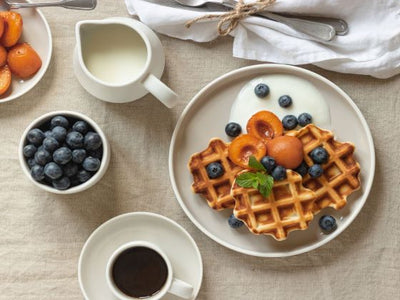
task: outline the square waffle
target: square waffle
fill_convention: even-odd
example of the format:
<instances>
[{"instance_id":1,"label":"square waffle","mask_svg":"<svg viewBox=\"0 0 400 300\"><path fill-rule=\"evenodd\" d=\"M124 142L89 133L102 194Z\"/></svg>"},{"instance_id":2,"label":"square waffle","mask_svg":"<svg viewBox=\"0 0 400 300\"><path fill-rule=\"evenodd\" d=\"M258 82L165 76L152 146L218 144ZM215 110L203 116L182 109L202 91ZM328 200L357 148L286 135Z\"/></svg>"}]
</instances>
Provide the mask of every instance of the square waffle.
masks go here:
<instances>
[{"instance_id":1,"label":"square waffle","mask_svg":"<svg viewBox=\"0 0 400 300\"><path fill-rule=\"evenodd\" d=\"M237 173L244 169L234 164L228 157L228 144L217 138L215 138L210 140L208 147L201 152L193 154L191 157L188 165L189 169L193 176L192 191L201 195L206 199L209 206L214 209L219 210L234 207L234 200L230 192L233 183ZM213 162L219 162L223 167L224 173L220 178L210 179L207 173L206 167Z\"/></svg>"},{"instance_id":2,"label":"square waffle","mask_svg":"<svg viewBox=\"0 0 400 300\"><path fill-rule=\"evenodd\" d=\"M342 143L335 140L332 132L318 128L317 126L311 124L297 131L291 131L286 134L300 138L303 145L304 155L304 160L310 166L314 164L309 154L317 147L322 146L328 152L329 156L328 162L322 165L323 173L321 177L315 178L311 178L309 174L305 175L303 179L304 186L314 191L317 196L314 207L314 213L318 212L322 209L329 206L338 209L342 208L347 202L347 196L360 188L360 165L354 158L354 154L355 146L351 143Z\"/></svg>"},{"instance_id":3,"label":"square waffle","mask_svg":"<svg viewBox=\"0 0 400 300\"><path fill-rule=\"evenodd\" d=\"M251 188L245 188L238 186L235 182L232 188L231 193L235 200L235 204L234 211L235 217L241 220L246 224L250 231L256 234L272 235L278 241L286 239L289 233L294 230L302 230L307 229L310 222L313 218L313 205L316 198L316 194L302 185L302 176L291 170L287 170L287 178L280 181L275 181L270 196L266 198L259 193L258 190Z\"/></svg>"}]
</instances>

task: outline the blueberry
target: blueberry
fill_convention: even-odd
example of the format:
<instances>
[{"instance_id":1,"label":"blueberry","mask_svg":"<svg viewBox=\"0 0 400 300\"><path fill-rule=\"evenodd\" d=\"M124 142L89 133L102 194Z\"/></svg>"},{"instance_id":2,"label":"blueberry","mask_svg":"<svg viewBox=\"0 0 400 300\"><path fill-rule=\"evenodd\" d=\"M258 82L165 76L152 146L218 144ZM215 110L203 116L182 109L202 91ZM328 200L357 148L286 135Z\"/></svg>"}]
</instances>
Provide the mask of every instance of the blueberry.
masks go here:
<instances>
[{"instance_id":1,"label":"blueberry","mask_svg":"<svg viewBox=\"0 0 400 300\"><path fill-rule=\"evenodd\" d=\"M240 135L242 131L240 124L233 122L231 122L226 125L225 130L226 134L231 137L236 137Z\"/></svg>"},{"instance_id":2,"label":"blueberry","mask_svg":"<svg viewBox=\"0 0 400 300\"><path fill-rule=\"evenodd\" d=\"M72 187L76 186L81 184L81 183L77 176L74 176L70 178L71 186Z\"/></svg>"},{"instance_id":3,"label":"blueberry","mask_svg":"<svg viewBox=\"0 0 400 300\"><path fill-rule=\"evenodd\" d=\"M298 123L298 122L297 118L293 115L286 115L282 120L283 127L287 130L291 130L297 127Z\"/></svg>"},{"instance_id":4,"label":"blueberry","mask_svg":"<svg viewBox=\"0 0 400 300\"><path fill-rule=\"evenodd\" d=\"M77 176L78 180L82 183L86 182L87 181L91 178L92 174L89 172L83 169L81 170L79 170Z\"/></svg>"},{"instance_id":5,"label":"blueberry","mask_svg":"<svg viewBox=\"0 0 400 300\"><path fill-rule=\"evenodd\" d=\"M34 158L31 158L27 160L27 165L28 163L29 168L31 168L36 165L36 162Z\"/></svg>"},{"instance_id":6,"label":"blueberry","mask_svg":"<svg viewBox=\"0 0 400 300\"><path fill-rule=\"evenodd\" d=\"M36 146L42 145L41 144L43 140L44 140L45 136L42 130L36 128L31 130L30 130L27 135L27 139L30 143L35 145Z\"/></svg>"},{"instance_id":7,"label":"blueberry","mask_svg":"<svg viewBox=\"0 0 400 300\"><path fill-rule=\"evenodd\" d=\"M310 167L308 171L309 175L313 178L317 178L321 176L323 174L323 170L321 166L322 165L316 164L314 164L314 165Z\"/></svg>"},{"instance_id":8,"label":"blueberry","mask_svg":"<svg viewBox=\"0 0 400 300\"><path fill-rule=\"evenodd\" d=\"M84 146L86 150L95 150L99 148L102 144L101 138L100 135L94 132L89 132L85 135L84 140Z\"/></svg>"},{"instance_id":9,"label":"blueberry","mask_svg":"<svg viewBox=\"0 0 400 300\"><path fill-rule=\"evenodd\" d=\"M103 155L103 148L101 147L95 150L88 151L88 155L101 160L101 159Z\"/></svg>"},{"instance_id":10,"label":"blueberry","mask_svg":"<svg viewBox=\"0 0 400 300\"><path fill-rule=\"evenodd\" d=\"M268 173L271 173L276 166L276 164L275 159L269 156L264 156L260 161L263 166L264 166Z\"/></svg>"},{"instance_id":11,"label":"blueberry","mask_svg":"<svg viewBox=\"0 0 400 300\"><path fill-rule=\"evenodd\" d=\"M59 126L57 126L52 129L52 137L53 137L59 142L63 142L65 139L67 134L67 130L63 127Z\"/></svg>"},{"instance_id":12,"label":"blueberry","mask_svg":"<svg viewBox=\"0 0 400 300\"><path fill-rule=\"evenodd\" d=\"M325 232L323 233L330 233L334 231L337 227L336 220L333 216L327 215L323 215L319 220L319 224L320 228Z\"/></svg>"},{"instance_id":13,"label":"blueberry","mask_svg":"<svg viewBox=\"0 0 400 300\"><path fill-rule=\"evenodd\" d=\"M259 84L257 84L254 90L255 93L257 97L262 98L266 97L269 94L270 90L268 86L268 85L261 83Z\"/></svg>"},{"instance_id":14,"label":"blueberry","mask_svg":"<svg viewBox=\"0 0 400 300\"><path fill-rule=\"evenodd\" d=\"M67 163L69 164L64 165L62 169L63 169L63 174L68 177L72 177L76 175L78 172L78 165L72 162Z\"/></svg>"},{"instance_id":15,"label":"blueberry","mask_svg":"<svg viewBox=\"0 0 400 300\"><path fill-rule=\"evenodd\" d=\"M271 174L274 180L278 181L282 180L286 178L286 170L285 168L281 166L276 166L278 167L275 167Z\"/></svg>"},{"instance_id":16,"label":"blueberry","mask_svg":"<svg viewBox=\"0 0 400 300\"><path fill-rule=\"evenodd\" d=\"M38 149L34 156L35 158L35 162L39 165L43 166L47 164L47 163L51 161L51 154L47 151L43 149Z\"/></svg>"},{"instance_id":17,"label":"blueberry","mask_svg":"<svg viewBox=\"0 0 400 300\"><path fill-rule=\"evenodd\" d=\"M81 148L83 147L83 144L84 138L82 134L76 131L72 131L68 133L66 137L66 142L72 149Z\"/></svg>"},{"instance_id":18,"label":"blueberry","mask_svg":"<svg viewBox=\"0 0 400 300\"><path fill-rule=\"evenodd\" d=\"M88 123L84 121L78 121L74 123L72 127L73 130L81 133L82 134L86 134L90 129L90 127Z\"/></svg>"},{"instance_id":19,"label":"blueberry","mask_svg":"<svg viewBox=\"0 0 400 300\"><path fill-rule=\"evenodd\" d=\"M316 147L310 154L310 156L314 163L319 164L323 164L327 162L328 162L329 156L328 152L322 147Z\"/></svg>"},{"instance_id":20,"label":"blueberry","mask_svg":"<svg viewBox=\"0 0 400 300\"><path fill-rule=\"evenodd\" d=\"M50 128L53 129L58 126L60 126L66 129L69 127L69 121L63 116L56 116L52 118L50 122Z\"/></svg>"},{"instance_id":21,"label":"blueberry","mask_svg":"<svg viewBox=\"0 0 400 300\"><path fill-rule=\"evenodd\" d=\"M287 95L284 95L280 97L278 101L280 106L285 108L290 106L292 103L292 99L291 97Z\"/></svg>"},{"instance_id":22,"label":"blueberry","mask_svg":"<svg viewBox=\"0 0 400 300\"><path fill-rule=\"evenodd\" d=\"M307 113L303 113L299 115L298 120L299 125L303 127L311 123L312 121L312 116L309 114Z\"/></svg>"},{"instance_id":23,"label":"blueberry","mask_svg":"<svg viewBox=\"0 0 400 300\"><path fill-rule=\"evenodd\" d=\"M86 157L86 150L82 149L76 149L72 151L72 161L77 164L81 164L84 160Z\"/></svg>"},{"instance_id":24,"label":"blueberry","mask_svg":"<svg viewBox=\"0 0 400 300\"><path fill-rule=\"evenodd\" d=\"M52 137L52 131L50 130L48 130L44 132L45 137Z\"/></svg>"},{"instance_id":25,"label":"blueberry","mask_svg":"<svg viewBox=\"0 0 400 300\"><path fill-rule=\"evenodd\" d=\"M233 213L229 218L228 221L229 226L232 228L239 228L244 225L243 221L240 220L235 217Z\"/></svg>"},{"instance_id":26,"label":"blueberry","mask_svg":"<svg viewBox=\"0 0 400 300\"><path fill-rule=\"evenodd\" d=\"M55 180L54 179L52 183L53 187L59 190L65 190L69 188L71 184L70 179L68 177L64 176L59 179Z\"/></svg>"},{"instance_id":27,"label":"blueberry","mask_svg":"<svg viewBox=\"0 0 400 300\"><path fill-rule=\"evenodd\" d=\"M214 179L220 177L224 174L224 170L222 164L218 162L213 162L206 166L207 173L210 179Z\"/></svg>"},{"instance_id":28,"label":"blueberry","mask_svg":"<svg viewBox=\"0 0 400 300\"><path fill-rule=\"evenodd\" d=\"M54 151L59 147L59 142L53 137L46 137L43 141L43 145L44 149L52 153Z\"/></svg>"},{"instance_id":29,"label":"blueberry","mask_svg":"<svg viewBox=\"0 0 400 300\"><path fill-rule=\"evenodd\" d=\"M93 172L97 171L100 167L101 162L100 161L99 159L91 157L88 157L83 161L82 166L85 170Z\"/></svg>"},{"instance_id":30,"label":"blueberry","mask_svg":"<svg viewBox=\"0 0 400 300\"><path fill-rule=\"evenodd\" d=\"M37 149L33 144L30 144L26 145L23 149L23 155L27 158L32 158L36 152L37 150Z\"/></svg>"},{"instance_id":31,"label":"blueberry","mask_svg":"<svg viewBox=\"0 0 400 300\"><path fill-rule=\"evenodd\" d=\"M57 163L63 165L67 164L68 162L72 160L72 152L69 148L65 147L62 147L53 152L53 161Z\"/></svg>"},{"instance_id":32,"label":"blueberry","mask_svg":"<svg viewBox=\"0 0 400 300\"><path fill-rule=\"evenodd\" d=\"M44 174L51 179L54 180L59 178L63 175L63 171L61 167L55 163L54 162L50 162L44 166Z\"/></svg>"},{"instance_id":33,"label":"blueberry","mask_svg":"<svg viewBox=\"0 0 400 300\"><path fill-rule=\"evenodd\" d=\"M305 176L308 172L308 166L305 161L301 161L303 162L295 169L293 170L298 173L302 176Z\"/></svg>"},{"instance_id":34,"label":"blueberry","mask_svg":"<svg viewBox=\"0 0 400 300\"><path fill-rule=\"evenodd\" d=\"M38 165L34 165L31 170L31 175L34 180L39 181L43 180L45 177L44 172L44 168L42 166Z\"/></svg>"}]
</instances>

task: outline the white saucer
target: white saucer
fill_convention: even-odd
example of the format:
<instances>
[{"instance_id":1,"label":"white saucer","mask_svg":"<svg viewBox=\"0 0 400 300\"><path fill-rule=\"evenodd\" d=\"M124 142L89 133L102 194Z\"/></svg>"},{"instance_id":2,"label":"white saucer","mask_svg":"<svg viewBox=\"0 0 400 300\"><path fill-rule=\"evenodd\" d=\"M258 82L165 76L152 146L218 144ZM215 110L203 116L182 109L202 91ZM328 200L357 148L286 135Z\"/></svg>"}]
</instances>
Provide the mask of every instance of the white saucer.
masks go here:
<instances>
[{"instance_id":1,"label":"white saucer","mask_svg":"<svg viewBox=\"0 0 400 300\"><path fill-rule=\"evenodd\" d=\"M171 142L169 157L169 169L172 186L178 201L184 211L195 225L208 236L222 245L235 251L250 255L264 257L281 257L295 255L313 250L331 241L348 227L361 210L370 192L375 172L375 152L372 137L367 123L360 111L348 95L333 83L316 73L297 67L273 64L262 64L247 67L232 71L216 79L201 90L188 104L177 123ZM199 195L193 194L191 187L193 179L187 167L188 162L192 154L201 151L206 148L211 138L216 137L229 141L224 131L225 126L228 121L232 105L238 94L244 85L254 78L270 74L288 74L307 80L315 86L325 99L328 104L331 115L331 126L327 129L332 130L339 141L352 141L356 146L355 157L361 166L361 189L349 196L347 205L342 209L337 211L327 208L314 218L307 230L291 232L286 241L277 241L270 237L253 235L244 227L234 231L228 225L228 217L232 214L232 210L227 209L221 212L217 212L211 209ZM335 217L338 225L337 230L328 235L323 235L318 225L319 217L326 213Z\"/></svg>"},{"instance_id":2,"label":"white saucer","mask_svg":"<svg viewBox=\"0 0 400 300\"><path fill-rule=\"evenodd\" d=\"M107 262L112 253L119 247L127 242L136 240L147 241L154 243L165 252L170 260L173 267L175 277L184 281L192 285L194 289L194 294L192 299L195 299L200 289L202 281L203 269L201 255L195 242L185 229L175 222L163 216L157 214L145 212L136 212L121 215L109 220L97 228L91 235L86 242L82 250L79 261L78 272L79 282L82 292L86 299L95 300L105 300L116 299L108 288L105 275ZM168 295L162 299L169 300L177 300L178 298L172 295Z\"/></svg>"}]
</instances>

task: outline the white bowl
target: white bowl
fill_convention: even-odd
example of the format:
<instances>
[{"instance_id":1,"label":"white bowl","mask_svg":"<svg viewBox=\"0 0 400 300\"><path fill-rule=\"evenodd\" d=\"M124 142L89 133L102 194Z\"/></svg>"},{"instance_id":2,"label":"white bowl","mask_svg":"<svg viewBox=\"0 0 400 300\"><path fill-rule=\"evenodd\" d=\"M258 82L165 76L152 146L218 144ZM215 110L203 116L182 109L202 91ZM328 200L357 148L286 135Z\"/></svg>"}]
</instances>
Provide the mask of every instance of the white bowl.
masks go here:
<instances>
[{"instance_id":1,"label":"white bowl","mask_svg":"<svg viewBox=\"0 0 400 300\"><path fill-rule=\"evenodd\" d=\"M17 11L23 17L23 32L19 42L27 42L34 48L39 55L42 61L42 65L39 71L35 75L28 79L23 80L12 74L12 81L10 87L6 93L0 96L0 103L1 103L13 100L23 95L32 89L42 78L47 70L48 66L49 66L52 54L52 37L50 28L44 16L39 10L32 8L25 8ZM28 0L23 2L29 2Z\"/></svg>"},{"instance_id":2,"label":"white bowl","mask_svg":"<svg viewBox=\"0 0 400 300\"><path fill-rule=\"evenodd\" d=\"M22 136L20 142L18 152L20 163L24 172L31 181L33 183L37 186L46 191L58 194L71 194L81 192L88 189L97 183L104 175L108 167L110 160L110 148L109 143L104 133L98 125L90 118L78 112L66 111L53 111L55 112L50 112L41 116L35 120L27 127ZM85 121L99 134L102 140L103 152L100 168L88 181L77 186L64 190L59 190L47 185L38 182L33 179L30 173L30 169L27 163L27 161L23 154L23 148L27 143L26 136L31 129L36 128L51 120L51 118L59 115L74 118Z\"/></svg>"}]
</instances>

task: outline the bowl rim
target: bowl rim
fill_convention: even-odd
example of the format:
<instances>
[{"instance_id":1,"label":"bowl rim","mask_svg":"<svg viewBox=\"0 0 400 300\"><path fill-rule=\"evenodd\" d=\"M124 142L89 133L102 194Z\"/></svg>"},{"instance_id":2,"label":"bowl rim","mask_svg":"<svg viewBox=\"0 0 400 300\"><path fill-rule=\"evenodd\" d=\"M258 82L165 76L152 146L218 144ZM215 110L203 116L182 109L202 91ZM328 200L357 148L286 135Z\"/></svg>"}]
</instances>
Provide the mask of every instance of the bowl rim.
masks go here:
<instances>
[{"instance_id":1,"label":"bowl rim","mask_svg":"<svg viewBox=\"0 0 400 300\"><path fill-rule=\"evenodd\" d=\"M107 138L102 130L95 121L82 113L73 111L61 110L59 111L52 111L44 114L35 119L27 126L22 135L20 141L18 148L18 156L22 170L32 183L45 191L57 194L72 194L84 191L95 185L104 175L108 167L110 160L110 146ZM88 181L77 186L64 190L59 190L50 186L35 181L30 174L30 170L26 160L23 154L23 149L26 144L26 136L30 130L58 115L76 118L88 122L91 127L99 134L102 140L103 152L100 168Z\"/></svg>"},{"instance_id":2,"label":"bowl rim","mask_svg":"<svg viewBox=\"0 0 400 300\"><path fill-rule=\"evenodd\" d=\"M41 80L47 71L50 64L52 58L53 48L52 33L49 25L46 19L43 14L39 9L35 8L29 8L35 11L38 15L42 21L46 30L48 41L48 54L47 59L43 62L41 67L37 73L32 77L27 80L36 80L36 82L30 87L25 90L22 90L14 94L13 92L8 96L4 98L0 98L0 104L15 100L19 98L27 93L35 87ZM25 2L31 2L30 0L26 0Z\"/></svg>"}]
</instances>

